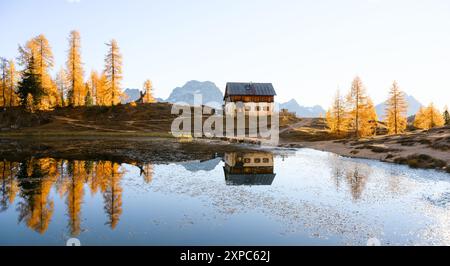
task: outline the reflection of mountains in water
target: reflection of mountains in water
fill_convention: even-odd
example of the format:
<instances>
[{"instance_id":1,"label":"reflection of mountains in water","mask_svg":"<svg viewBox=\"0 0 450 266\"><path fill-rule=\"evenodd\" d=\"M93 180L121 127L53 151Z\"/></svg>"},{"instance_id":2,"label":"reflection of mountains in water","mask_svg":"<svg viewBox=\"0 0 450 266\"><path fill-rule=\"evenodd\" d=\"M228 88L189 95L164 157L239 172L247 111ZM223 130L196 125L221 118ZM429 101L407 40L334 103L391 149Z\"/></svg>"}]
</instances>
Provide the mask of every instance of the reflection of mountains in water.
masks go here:
<instances>
[{"instance_id":1,"label":"reflection of mountains in water","mask_svg":"<svg viewBox=\"0 0 450 266\"><path fill-rule=\"evenodd\" d=\"M237 153L233 152L234 153L225 153L224 159L225 163L224 170L225 179L227 185L271 185L275 177L274 168L273 154L269 152L241 152Z\"/></svg>"},{"instance_id":2,"label":"reflection of mountains in water","mask_svg":"<svg viewBox=\"0 0 450 266\"><path fill-rule=\"evenodd\" d=\"M210 171L214 170L217 166L217 165L223 160L219 157L213 159L204 161L194 161L182 163L181 164L185 169L192 172L203 171Z\"/></svg>"}]
</instances>

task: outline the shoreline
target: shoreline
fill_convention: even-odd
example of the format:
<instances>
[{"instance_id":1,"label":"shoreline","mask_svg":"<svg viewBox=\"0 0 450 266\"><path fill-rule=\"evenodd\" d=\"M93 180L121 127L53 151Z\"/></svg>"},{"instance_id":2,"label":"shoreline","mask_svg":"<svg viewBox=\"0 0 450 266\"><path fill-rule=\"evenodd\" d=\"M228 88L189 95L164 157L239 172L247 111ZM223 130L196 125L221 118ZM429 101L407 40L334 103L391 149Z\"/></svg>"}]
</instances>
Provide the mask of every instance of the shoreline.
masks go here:
<instances>
[{"instance_id":1,"label":"shoreline","mask_svg":"<svg viewBox=\"0 0 450 266\"><path fill-rule=\"evenodd\" d=\"M39 156L67 156L71 158L92 158L96 157L124 161L152 161L164 163L208 158L208 153L221 153L234 150L259 150L267 148L260 145L213 138L176 138L168 133L160 132L147 132L127 133L119 132L77 131L73 132L61 131L30 131L26 132L0 132L0 142L2 146L0 157L18 158L22 156L31 156L35 154ZM281 138L280 143L272 148L307 148L334 153L341 156L374 160L391 163L408 165L412 168L434 169L450 173L450 133L446 131L432 131L396 136L381 136L358 140L350 139L311 141L300 140L296 141Z\"/></svg>"},{"instance_id":2,"label":"shoreline","mask_svg":"<svg viewBox=\"0 0 450 266\"><path fill-rule=\"evenodd\" d=\"M306 148L333 153L342 156L351 158L375 160L388 163L403 165L407 165L412 168L421 169L433 169L450 173L450 152L446 151L440 151L430 148L425 145L418 145L412 148L398 148L387 145L372 145L365 148L356 145L352 146L351 144L333 141L322 141L310 142L301 141L295 142L283 143L278 146L288 148ZM386 152L385 150L390 150Z\"/></svg>"}]
</instances>

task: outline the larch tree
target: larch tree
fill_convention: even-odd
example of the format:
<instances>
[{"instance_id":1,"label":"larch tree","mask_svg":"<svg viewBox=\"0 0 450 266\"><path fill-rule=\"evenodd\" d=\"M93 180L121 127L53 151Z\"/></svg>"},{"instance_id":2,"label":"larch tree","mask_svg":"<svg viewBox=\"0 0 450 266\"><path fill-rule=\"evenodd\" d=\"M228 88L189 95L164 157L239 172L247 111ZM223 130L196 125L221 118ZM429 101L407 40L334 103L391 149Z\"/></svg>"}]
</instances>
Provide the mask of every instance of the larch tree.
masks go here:
<instances>
[{"instance_id":1,"label":"larch tree","mask_svg":"<svg viewBox=\"0 0 450 266\"><path fill-rule=\"evenodd\" d=\"M333 101L333 103L329 110L328 110L326 114L326 118L327 124L330 129L330 133L331 132L339 136L346 133L347 131L346 115L345 104L343 97L340 95L340 91L338 90Z\"/></svg>"},{"instance_id":2,"label":"larch tree","mask_svg":"<svg viewBox=\"0 0 450 266\"><path fill-rule=\"evenodd\" d=\"M368 97L367 96L367 101L363 108L361 113L360 116L362 122L360 125L360 135L364 137L367 136L372 136L376 135L377 126L377 122L378 118L376 112L375 107L372 100Z\"/></svg>"},{"instance_id":3,"label":"larch tree","mask_svg":"<svg viewBox=\"0 0 450 266\"><path fill-rule=\"evenodd\" d=\"M143 87L144 91L145 94L143 99L143 103L155 103L156 101L153 95L153 86L151 81L150 80L146 80L144 83Z\"/></svg>"},{"instance_id":4,"label":"larch tree","mask_svg":"<svg viewBox=\"0 0 450 266\"><path fill-rule=\"evenodd\" d=\"M121 91L120 87L120 83L122 79L122 57L119 51L119 48L116 40L112 39L107 45L109 49L105 58L105 72L108 82L107 86L107 90L110 95L110 105L114 105L120 102Z\"/></svg>"},{"instance_id":5,"label":"larch tree","mask_svg":"<svg viewBox=\"0 0 450 266\"><path fill-rule=\"evenodd\" d=\"M69 43L68 58L66 64L67 70L67 74L69 86L69 99L70 105L75 106L83 106L85 102L86 92L84 83L83 78L83 71L81 57L81 44L80 35L78 31L71 31L68 39Z\"/></svg>"},{"instance_id":6,"label":"larch tree","mask_svg":"<svg viewBox=\"0 0 450 266\"><path fill-rule=\"evenodd\" d=\"M65 106L68 104L67 100L70 86L67 77L67 73L64 68L60 68L56 75L55 80L57 86L58 92L60 99L61 107Z\"/></svg>"},{"instance_id":7,"label":"larch tree","mask_svg":"<svg viewBox=\"0 0 450 266\"><path fill-rule=\"evenodd\" d=\"M447 105L444 109L443 117L445 125L448 125L446 126L450 125L450 114L448 110L448 109Z\"/></svg>"},{"instance_id":8,"label":"larch tree","mask_svg":"<svg viewBox=\"0 0 450 266\"><path fill-rule=\"evenodd\" d=\"M396 81L394 81L389 93L389 97L386 103L386 115L387 113L386 121L388 129L389 134L396 134L403 133L407 126L407 102L405 98L405 94L400 90Z\"/></svg>"},{"instance_id":9,"label":"larch tree","mask_svg":"<svg viewBox=\"0 0 450 266\"><path fill-rule=\"evenodd\" d=\"M96 71L92 71L90 77L90 85L92 88L93 102L97 105L103 106L110 105L111 101L109 100L110 98L108 92L107 86L108 84L106 75L103 72L100 76Z\"/></svg>"},{"instance_id":10,"label":"larch tree","mask_svg":"<svg viewBox=\"0 0 450 266\"><path fill-rule=\"evenodd\" d=\"M86 95L84 100L85 106L92 106L93 104L93 99L92 95L93 88L91 86L90 82L86 82L84 86L85 86Z\"/></svg>"},{"instance_id":11,"label":"larch tree","mask_svg":"<svg viewBox=\"0 0 450 266\"><path fill-rule=\"evenodd\" d=\"M97 95L98 90L99 76L97 72L93 70L92 70L90 74L88 82L92 92L93 105L100 105L98 99L98 93Z\"/></svg>"},{"instance_id":12,"label":"larch tree","mask_svg":"<svg viewBox=\"0 0 450 266\"><path fill-rule=\"evenodd\" d=\"M17 72L16 72L14 60L10 60L8 63L8 85L7 83L8 91L8 98L9 104L8 102L9 107L16 106L17 106L19 102L17 96L16 90L17 84Z\"/></svg>"},{"instance_id":13,"label":"larch tree","mask_svg":"<svg viewBox=\"0 0 450 266\"><path fill-rule=\"evenodd\" d=\"M445 123L444 119L441 114L437 108L435 108L433 103L432 103L427 107L422 107L418 112L415 117L414 123L414 127L421 129L425 129L425 130L437 127L443 126Z\"/></svg>"},{"instance_id":14,"label":"larch tree","mask_svg":"<svg viewBox=\"0 0 450 266\"><path fill-rule=\"evenodd\" d=\"M367 96L365 88L360 78L357 77L353 80L350 92L348 95L346 104L348 109L348 118L347 123L349 130L353 132L356 138L365 137L363 136L373 135L374 131L374 125L376 128L376 119L377 119L373 104L368 96Z\"/></svg>"},{"instance_id":15,"label":"larch tree","mask_svg":"<svg viewBox=\"0 0 450 266\"><path fill-rule=\"evenodd\" d=\"M4 58L0 58L0 75L1 81L0 85L1 99L0 103L2 108L6 108L6 104L7 100L6 100L7 80L7 71L8 73L7 60Z\"/></svg>"},{"instance_id":16,"label":"larch tree","mask_svg":"<svg viewBox=\"0 0 450 266\"><path fill-rule=\"evenodd\" d=\"M57 99L57 93L56 88L53 84L49 71L53 67L54 61L53 54L47 38L42 34L30 40L32 42L28 46L33 54L35 60L36 68L36 73L39 77L39 81L44 93L39 103L39 109L49 109L53 107L56 103Z\"/></svg>"}]
</instances>

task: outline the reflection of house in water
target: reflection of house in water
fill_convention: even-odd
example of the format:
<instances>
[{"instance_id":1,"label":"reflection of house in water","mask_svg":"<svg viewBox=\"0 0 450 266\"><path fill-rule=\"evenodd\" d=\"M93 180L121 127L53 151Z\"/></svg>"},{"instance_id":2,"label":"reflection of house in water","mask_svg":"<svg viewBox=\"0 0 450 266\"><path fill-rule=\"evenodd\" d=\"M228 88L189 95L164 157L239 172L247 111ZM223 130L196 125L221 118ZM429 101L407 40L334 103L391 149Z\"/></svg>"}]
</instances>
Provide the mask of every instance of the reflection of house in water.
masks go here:
<instances>
[{"instance_id":1,"label":"reflection of house in water","mask_svg":"<svg viewBox=\"0 0 450 266\"><path fill-rule=\"evenodd\" d=\"M274 169L273 154L268 152L248 152L236 153L225 153L224 159L225 163L224 170L226 185L271 185L275 177Z\"/></svg>"}]
</instances>

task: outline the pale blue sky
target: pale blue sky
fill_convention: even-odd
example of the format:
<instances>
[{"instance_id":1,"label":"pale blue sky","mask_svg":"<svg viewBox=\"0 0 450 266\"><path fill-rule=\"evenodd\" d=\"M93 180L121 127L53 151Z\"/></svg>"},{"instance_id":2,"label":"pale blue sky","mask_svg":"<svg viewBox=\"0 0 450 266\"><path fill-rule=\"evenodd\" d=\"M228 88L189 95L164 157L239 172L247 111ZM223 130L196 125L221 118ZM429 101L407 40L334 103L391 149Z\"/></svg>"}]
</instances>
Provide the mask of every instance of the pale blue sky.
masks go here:
<instances>
[{"instance_id":1,"label":"pale blue sky","mask_svg":"<svg viewBox=\"0 0 450 266\"><path fill-rule=\"evenodd\" d=\"M17 45L42 32L49 38L55 56L55 69L59 69L66 61L67 37L72 28L79 30L82 38L82 50L86 75L93 69L102 70L106 49L105 42L112 38L117 39L123 55L124 71L123 86L141 88L144 80L150 78L156 88L156 96L166 98L174 87L179 86L192 79L214 81L223 91L226 81L272 82L278 93L277 101L285 101L294 98L303 105L320 104L327 107L337 86L346 92L354 76L360 75L375 103L383 101L393 80L397 80L403 89L425 103L433 101L440 107L450 103L450 0L321 0L309 1L291 0L149 0L145 1L131 0L126 1L96 0L0 0L0 16L2 20L0 55L9 58L17 56Z\"/></svg>"}]
</instances>

